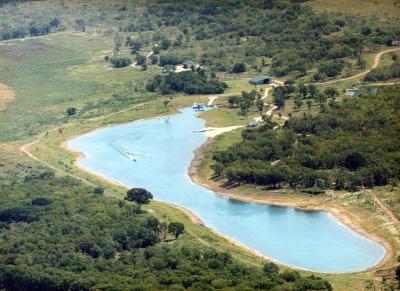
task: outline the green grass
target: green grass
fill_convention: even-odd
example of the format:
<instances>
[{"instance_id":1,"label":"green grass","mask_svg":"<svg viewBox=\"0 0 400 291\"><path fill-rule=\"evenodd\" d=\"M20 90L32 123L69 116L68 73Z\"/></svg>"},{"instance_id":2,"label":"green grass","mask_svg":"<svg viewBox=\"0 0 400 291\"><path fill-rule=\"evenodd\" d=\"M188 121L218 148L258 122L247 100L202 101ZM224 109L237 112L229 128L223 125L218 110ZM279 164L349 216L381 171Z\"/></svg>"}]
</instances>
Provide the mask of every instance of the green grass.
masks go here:
<instances>
[{"instance_id":1,"label":"green grass","mask_svg":"<svg viewBox=\"0 0 400 291\"><path fill-rule=\"evenodd\" d=\"M337 0L333 1L329 0L314 0L312 1L308 1L303 5L309 5L317 11L322 12L340 12L342 13L359 15L382 19L386 20L391 17L400 18L400 10L399 5L395 5L395 1L391 0L350 0L352 1L344 0Z\"/></svg>"},{"instance_id":2,"label":"green grass","mask_svg":"<svg viewBox=\"0 0 400 291\"><path fill-rule=\"evenodd\" d=\"M93 116L120 109L130 104L154 99L156 95L145 92L144 88L146 80L156 73L155 70L137 73L137 69L131 67L120 69L112 69L109 64L103 59L107 51L112 50L113 44L112 38L103 36L91 36L87 34L74 34L64 33L32 39L11 41L0 45L0 81L6 84L15 91L16 98L0 116L0 140L6 141L20 139L33 135L53 125L66 122L65 112L68 107L76 107L80 116Z\"/></svg>"}]
</instances>

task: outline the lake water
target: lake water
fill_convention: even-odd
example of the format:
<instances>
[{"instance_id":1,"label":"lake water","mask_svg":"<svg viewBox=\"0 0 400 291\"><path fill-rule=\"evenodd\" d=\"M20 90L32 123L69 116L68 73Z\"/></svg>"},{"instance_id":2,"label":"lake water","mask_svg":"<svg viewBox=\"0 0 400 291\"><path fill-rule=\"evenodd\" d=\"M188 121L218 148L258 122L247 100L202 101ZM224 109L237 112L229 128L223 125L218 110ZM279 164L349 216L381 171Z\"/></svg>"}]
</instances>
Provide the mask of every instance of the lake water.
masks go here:
<instances>
[{"instance_id":1,"label":"lake water","mask_svg":"<svg viewBox=\"0 0 400 291\"><path fill-rule=\"evenodd\" d=\"M204 127L205 121L197 117L192 109L184 109L181 114L172 116L135 122L99 129L69 141L70 147L85 154L86 158L79 161L79 165L86 169L130 187L142 187L153 193L155 199L179 205L189 209L200 217L207 226L264 255L285 264L309 270L325 272L344 272L357 271L374 266L383 258L385 251L381 245L358 234L342 224L327 211L303 211L290 207L282 207L243 202L219 196L211 191L193 183L188 176L188 168L194 156L193 151L206 141L205 133L193 132Z\"/></svg>"}]
</instances>

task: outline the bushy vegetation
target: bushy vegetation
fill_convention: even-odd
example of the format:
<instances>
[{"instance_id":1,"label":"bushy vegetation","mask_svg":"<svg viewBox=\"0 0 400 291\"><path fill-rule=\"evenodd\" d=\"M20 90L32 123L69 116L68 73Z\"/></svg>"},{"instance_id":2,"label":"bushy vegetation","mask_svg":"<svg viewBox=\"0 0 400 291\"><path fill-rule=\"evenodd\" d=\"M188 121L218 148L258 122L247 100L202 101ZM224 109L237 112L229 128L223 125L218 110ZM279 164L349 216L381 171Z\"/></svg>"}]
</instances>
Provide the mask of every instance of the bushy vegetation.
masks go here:
<instances>
[{"instance_id":1,"label":"bushy vegetation","mask_svg":"<svg viewBox=\"0 0 400 291\"><path fill-rule=\"evenodd\" d=\"M364 81L369 82L373 82L386 81L392 79L400 78L400 61L397 56L398 55L394 55L393 61L391 65L387 67L380 68L374 69L370 72L364 77Z\"/></svg>"},{"instance_id":2,"label":"bushy vegetation","mask_svg":"<svg viewBox=\"0 0 400 291\"><path fill-rule=\"evenodd\" d=\"M111 62L114 67L116 68L120 68L129 66L131 64L131 60L129 58L117 57L113 57L115 58L111 58Z\"/></svg>"},{"instance_id":3,"label":"bushy vegetation","mask_svg":"<svg viewBox=\"0 0 400 291\"><path fill-rule=\"evenodd\" d=\"M259 71L266 65L254 58L272 58L270 72L280 77L289 75L293 77L302 77L311 69L317 67L319 72L314 75L314 80L321 80L339 75L345 67L353 66L346 60L351 59L360 60L363 48L372 46L376 44L385 44L400 34L399 29L392 25L374 23L372 27L367 27L357 18L344 15L322 14L314 13L308 6L304 6L294 3L279 1L248 1L244 3L239 1L221 1L217 3L206 1L195 2L189 1L166 1L161 4L157 2L149 4L147 8L147 22L157 19L158 25L179 27L184 38L199 41L211 40L216 39L221 40L220 48L212 47L204 49L204 54L200 57L201 62L217 70L223 71L244 72L246 64L257 67ZM247 63L230 62L235 59L240 59ZM223 47L225 42L227 46Z\"/></svg>"},{"instance_id":4,"label":"bushy vegetation","mask_svg":"<svg viewBox=\"0 0 400 291\"><path fill-rule=\"evenodd\" d=\"M188 71L177 73L172 72L165 76L159 75L157 76L146 85L146 89L150 92L159 92L164 95L167 94L171 94L177 92L183 92L190 95L199 94L219 94L224 92L227 87L226 83L215 80L207 77L202 69L198 69L196 72Z\"/></svg>"},{"instance_id":5,"label":"bushy vegetation","mask_svg":"<svg viewBox=\"0 0 400 291\"><path fill-rule=\"evenodd\" d=\"M281 287L288 290L331 290L330 283L317 277L301 277L297 272L281 271L275 266L271 264L263 270L238 264L229 254L217 252L209 248L178 243L185 227L181 223L171 222L168 226L132 203L103 196L92 187L86 186L71 178L65 177L55 177L48 169L37 167L33 168L19 165L20 172L10 172L0 177L0 197L3 202L0 209L0 288L6 290L174 290L218 290L228 288L234 290L272 289ZM128 192L129 197L134 193L148 194L137 190Z\"/></svg>"},{"instance_id":6,"label":"bushy vegetation","mask_svg":"<svg viewBox=\"0 0 400 291\"><path fill-rule=\"evenodd\" d=\"M367 94L351 99L344 99L341 103L333 102L321 113L315 116L306 114L301 117L295 117L287 121L282 129L274 131L272 126L268 122L256 129L248 129L243 132L243 141L229 148L214 155L215 165L215 174L225 176L230 183L245 183L261 185L277 188L281 187L306 188L305 192L316 194L321 193L320 189L340 189L356 190L360 187L372 187L376 185L385 185L394 180L400 179L400 149L398 141L400 130L398 119L400 112L400 105L398 98L400 86L385 88L379 95Z\"/></svg>"}]
</instances>

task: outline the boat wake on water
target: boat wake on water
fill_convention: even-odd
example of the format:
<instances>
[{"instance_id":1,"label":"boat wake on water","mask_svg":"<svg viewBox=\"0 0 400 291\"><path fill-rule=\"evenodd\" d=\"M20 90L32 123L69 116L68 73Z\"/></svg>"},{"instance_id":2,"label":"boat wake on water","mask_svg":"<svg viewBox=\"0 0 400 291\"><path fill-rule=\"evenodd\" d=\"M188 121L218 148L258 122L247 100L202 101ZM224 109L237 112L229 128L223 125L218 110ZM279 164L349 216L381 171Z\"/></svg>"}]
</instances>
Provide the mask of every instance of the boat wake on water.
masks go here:
<instances>
[{"instance_id":1,"label":"boat wake on water","mask_svg":"<svg viewBox=\"0 0 400 291\"><path fill-rule=\"evenodd\" d=\"M109 144L109 146L116 150L118 152L122 155L126 157L130 160L134 162L135 162L138 160L137 156L143 156L153 158L154 156L154 155L142 152L131 152L124 149L121 149L116 146L112 144Z\"/></svg>"}]
</instances>

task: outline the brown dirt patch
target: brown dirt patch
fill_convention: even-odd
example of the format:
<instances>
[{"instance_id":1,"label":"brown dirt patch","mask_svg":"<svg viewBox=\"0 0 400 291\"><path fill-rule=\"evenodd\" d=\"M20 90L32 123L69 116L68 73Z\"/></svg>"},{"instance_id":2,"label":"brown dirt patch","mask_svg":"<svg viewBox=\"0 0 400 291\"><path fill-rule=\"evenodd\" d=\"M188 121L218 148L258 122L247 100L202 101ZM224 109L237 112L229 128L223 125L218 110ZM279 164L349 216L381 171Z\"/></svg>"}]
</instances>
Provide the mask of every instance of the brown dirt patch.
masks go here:
<instances>
[{"instance_id":1,"label":"brown dirt patch","mask_svg":"<svg viewBox=\"0 0 400 291\"><path fill-rule=\"evenodd\" d=\"M0 111L4 110L7 106L10 103L14 100L15 96L14 92L7 86L1 83L0 84Z\"/></svg>"},{"instance_id":2,"label":"brown dirt patch","mask_svg":"<svg viewBox=\"0 0 400 291\"><path fill-rule=\"evenodd\" d=\"M34 39L18 39L19 42L25 41L29 41L29 45L22 45L21 43L13 44L15 43L9 44L4 44L0 45L0 54L2 58L6 59L17 60L21 60L26 59L38 54L43 54L48 50L51 45L41 41Z\"/></svg>"}]
</instances>

